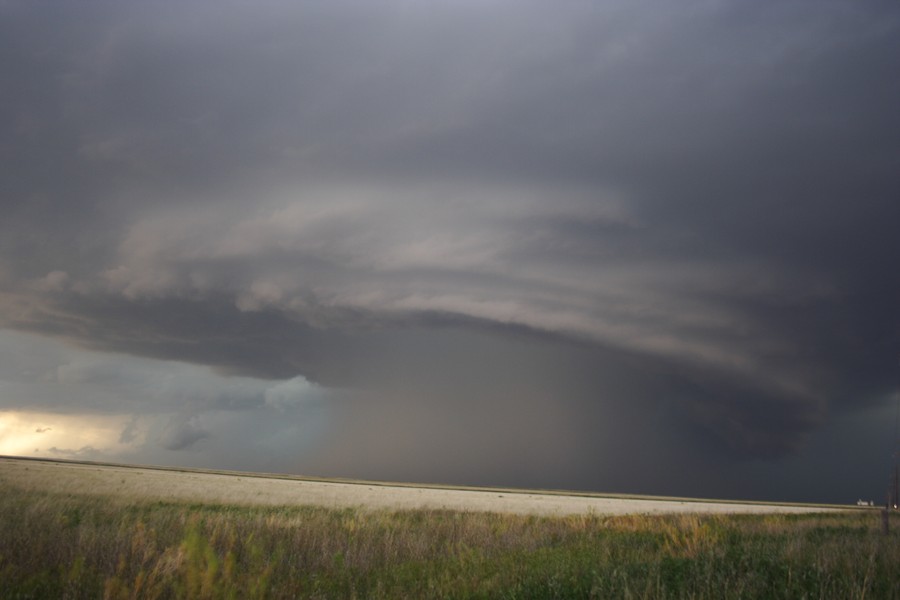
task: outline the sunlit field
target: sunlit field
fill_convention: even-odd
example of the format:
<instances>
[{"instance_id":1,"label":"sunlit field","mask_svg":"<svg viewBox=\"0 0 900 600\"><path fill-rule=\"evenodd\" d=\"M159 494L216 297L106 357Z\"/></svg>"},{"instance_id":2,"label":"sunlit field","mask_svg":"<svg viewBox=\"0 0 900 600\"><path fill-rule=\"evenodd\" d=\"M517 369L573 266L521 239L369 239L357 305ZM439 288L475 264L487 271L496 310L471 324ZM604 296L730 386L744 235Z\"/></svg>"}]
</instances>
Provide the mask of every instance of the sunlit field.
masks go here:
<instances>
[{"instance_id":1,"label":"sunlit field","mask_svg":"<svg viewBox=\"0 0 900 600\"><path fill-rule=\"evenodd\" d=\"M288 506L309 505L333 508L361 508L372 510L438 509L557 516L589 514L620 515L626 514L717 513L802 513L847 510L849 506L753 502L562 491L489 488L309 478L299 476L191 469L128 466L111 464L0 457L0 486L14 486L22 489L69 494L114 495L122 500L147 501L159 500L210 504Z\"/></svg>"},{"instance_id":2,"label":"sunlit field","mask_svg":"<svg viewBox=\"0 0 900 600\"><path fill-rule=\"evenodd\" d=\"M443 510L397 510L150 500L132 494L65 492L28 489L6 479L0 501L0 597L7 598L747 598L900 598L900 519L885 536L877 511L834 511L827 513L750 515L582 515L548 516Z\"/></svg>"}]
</instances>

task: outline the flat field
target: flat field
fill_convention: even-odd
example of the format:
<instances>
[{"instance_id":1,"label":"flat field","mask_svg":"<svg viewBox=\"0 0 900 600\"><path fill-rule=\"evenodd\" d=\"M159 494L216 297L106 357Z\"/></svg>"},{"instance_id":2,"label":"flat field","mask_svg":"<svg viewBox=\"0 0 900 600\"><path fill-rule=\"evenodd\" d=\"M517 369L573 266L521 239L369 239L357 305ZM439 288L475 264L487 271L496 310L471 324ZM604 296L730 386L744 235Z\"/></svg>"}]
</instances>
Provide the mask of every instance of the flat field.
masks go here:
<instances>
[{"instance_id":1,"label":"flat field","mask_svg":"<svg viewBox=\"0 0 900 600\"><path fill-rule=\"evenodd\" d=\"M124 498L246 505L311 505L335 508L355 508L379 510L438 509L544 515L601 514L606 515L696 513L799 513L822 512L855 508L821 505L748 503L675 498L663 498L501 489L469 488L308 479L288 476L135 467L114 465L37 460L0 457L0 483L25 489L74 494L114 494Z\"/></svg>"},{"instance_id":2,"label":"flat field","mask_svg":"<svg viewBox=\"0 0 900 600\"><path fill-rule=\"evenodd\" d=\"M344 483L216 473L0 459L0 598L716 598L900 598L900 521L894 520L889 535L882 532L879 511L812 507L571 496L495 490L441 489L362 483Z\"/></svg>"}]
</instances>

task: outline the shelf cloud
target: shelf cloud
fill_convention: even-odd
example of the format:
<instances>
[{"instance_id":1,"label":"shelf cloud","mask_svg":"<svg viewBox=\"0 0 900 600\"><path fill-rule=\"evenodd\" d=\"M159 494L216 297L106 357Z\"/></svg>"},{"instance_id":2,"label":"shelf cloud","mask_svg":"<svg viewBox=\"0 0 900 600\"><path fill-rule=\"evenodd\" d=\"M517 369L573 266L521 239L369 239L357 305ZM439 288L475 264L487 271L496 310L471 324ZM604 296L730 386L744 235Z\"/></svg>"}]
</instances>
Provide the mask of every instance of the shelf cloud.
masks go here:
<instances>
[{"instance_id":1,"label":"shelf cloud","mask_svg":"<svg viewBox=\"0 0 900 600\"><path fill-rule=\"evenodd\" d=\"M153 416L149 447L202 454L243 418L260 428L328 405L314 449L272 464L290 429L233 436L234 445L266 454L267 467L342 475L684 492L688 485L647 475L660 453L672 473L700 472L695 488L722 496L747 491L723 473L800 460L842 424L886 409L898 393L900 166L900 8L893 2L601 2L547 6L537 2L387 2L79 3L77 7L6 1L0 8L0 66L6 80L0 101L0 325L9 353L27 333L63 345L59 351L34 341L25 354L55 375L49 383L8 367L0 376L23 391L15 399L0 388L0 408ZM38 397L38 383L96 392ZM616 466L608 457L630 451L634 463ZM136 420L119 441L136 440ZM174 372L177 386L160 383Z\"/></svg>"}]
</instances>

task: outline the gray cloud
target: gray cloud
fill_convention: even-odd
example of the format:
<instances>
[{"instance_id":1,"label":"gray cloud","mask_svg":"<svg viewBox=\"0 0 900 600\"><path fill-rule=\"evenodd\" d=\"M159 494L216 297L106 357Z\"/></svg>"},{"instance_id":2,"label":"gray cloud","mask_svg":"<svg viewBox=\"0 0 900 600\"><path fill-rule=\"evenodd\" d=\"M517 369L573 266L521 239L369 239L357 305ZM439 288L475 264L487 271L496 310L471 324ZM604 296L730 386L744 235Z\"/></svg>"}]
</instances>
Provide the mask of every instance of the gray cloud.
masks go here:
<instances>
[{"instance_id":1,"label":"gray cloud","mask_svg":"<svg viewBox=\"0 0 900 600\"><path fill-rule=\"evenodd\" d=\"M48 452L53 455L63 458L70 459L97 460L99 456L95 448L90 446L86 446L76 449L58 448L54 446L48 449Z\"/></svg>"},{"instance_id":2,"label":"gray cloud","mask_svg":"<svg viewBox=\"0 0 900 600\"><path fill-rule=\"evenodd\" d=\"M197 415L189 415L191 416L177 417L173 418L163 433L159 441L162 446L168 450L183 450L191 447L210 436L210 432L203 424Z\"/></svg>"},{"instance_id":3,"label":"gray cloud","mask_svg":"<svg viewBox=\"0 0 900 600\"><path fill-rule=\"evenodd\" d=\"M138 427L138 417L133 417L122 430L119 437L119 443L126 444L132 443L137 439Z\"/></svg>"},{"instance_id":4,"label":"gray cloud","mask_svg":"<svg viewBox=\"0 0 900 600\"><path fill-rule=\"evenodd\" d=\"M443 457L448 475L479 461L489 471L558 472L559 463L595 446L584 418L627 421L637 437L670 435L700 452L708 444L731 457L781 457L802 451L810 436L841 415L878 408L897 387L900 285L896 279L899 104L900 9L888 2L687 3L617 2L555 6L499 2L273 4L79 4L78 17L29 3L4 4L2 70L8 78L0 114L0 155L4 162L0 248L0 327L47 335L91 350L206 365L230 376L228 390L201 377L138 395L128 414L188 404L194 410L294 410L305 396L288 382L298 375L341 392L347 426L358 434L334 436L322 460L305 466L360 472L365 460L395 465L371 470L412 478ZM176 367L168 362L157 372L75 362L59 365L58 382L103 391L139 388ZM186 449L204 429L192 426L165 444ZM631 416L661 408L672 418L658 427ZM511 420L508 435L490 436L517 407L536 416ZM22 367L0 367L5 380L29 381ZM404 372L402 390L385 374ZM248 378L280 379L267 389ZM700 461L687 449L677 459Z\"/></svg>"}]
</instances>

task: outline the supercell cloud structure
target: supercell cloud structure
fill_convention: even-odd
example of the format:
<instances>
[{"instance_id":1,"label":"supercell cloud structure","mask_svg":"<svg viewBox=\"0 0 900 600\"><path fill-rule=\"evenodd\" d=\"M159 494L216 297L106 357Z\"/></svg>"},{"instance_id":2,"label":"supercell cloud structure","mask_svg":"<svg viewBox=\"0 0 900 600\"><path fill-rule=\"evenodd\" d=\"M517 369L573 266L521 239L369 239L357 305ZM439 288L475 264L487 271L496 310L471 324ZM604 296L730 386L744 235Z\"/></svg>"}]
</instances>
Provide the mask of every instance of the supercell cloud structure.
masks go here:
<instances>
[{"instance_id":1,"label":"supercell cloud structure","mask_svg":"<svg viewBox=\"0 0 900 600\"><path fill-rule=\"evenodd\" d=\"M864 462L869 431L891 412L900 379L900 110L900 8L895 2L565 2L385 2L89 2L61 5L13 1L0 4L0 179L0 347L7 357L0 409L127 417L116 449L137 460L207 460L228 455L239 466L357 476L721 495L766 495L752 486L839 460Z\"/></svg>"}]
</instances>

